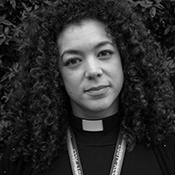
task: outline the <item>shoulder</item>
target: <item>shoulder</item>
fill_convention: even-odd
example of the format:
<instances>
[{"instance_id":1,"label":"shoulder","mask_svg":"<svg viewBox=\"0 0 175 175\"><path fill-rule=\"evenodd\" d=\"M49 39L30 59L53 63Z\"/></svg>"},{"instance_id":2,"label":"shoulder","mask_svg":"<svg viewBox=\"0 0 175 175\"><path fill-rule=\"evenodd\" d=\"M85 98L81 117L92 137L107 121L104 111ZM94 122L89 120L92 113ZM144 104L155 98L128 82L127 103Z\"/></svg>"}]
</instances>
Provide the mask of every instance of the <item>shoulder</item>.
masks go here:
<instances>
[{"instance_id":1,"label":"shoulder","mask_svg":"<svg viewBox=\"0 0 175 175\"><path fill-rule=\"evenodd\" d=\"M168 158L172 160L174 163L175 165L175 133L173 134L172 134L165 138L162 143L162 147L164 148L164 151Z\"/></svg>"},{"instance_id":2,"label":"shoulder","mask_svg":"<svg viewBox=\"0 0 175 175\"><path fill-rule=\"evenodd\" d=\"M12 150L10 147L6 147L3 152L2 158L0 160L0 175L12 175L16 174L21 175L29 175L32 169L31 164L24 161L23 158L19 158L18 160L12 162L10 159L10 154Z\"/></svg>"},{"instance_id":3,"label":"shoulder","mask_svg":"<svg viewBox=\"0 0 175 175\"><path fill-rule=\"evenodd\" d=\"M168 172L170 173L168 174L175 174L175 133L173 134L172 134L165 138L162 142L162 144L156 147L155 150L157 154L156 153L158 160L159 158L159 161L163 168L164 167L167 171Z\"/></svg>"}]
</instances>

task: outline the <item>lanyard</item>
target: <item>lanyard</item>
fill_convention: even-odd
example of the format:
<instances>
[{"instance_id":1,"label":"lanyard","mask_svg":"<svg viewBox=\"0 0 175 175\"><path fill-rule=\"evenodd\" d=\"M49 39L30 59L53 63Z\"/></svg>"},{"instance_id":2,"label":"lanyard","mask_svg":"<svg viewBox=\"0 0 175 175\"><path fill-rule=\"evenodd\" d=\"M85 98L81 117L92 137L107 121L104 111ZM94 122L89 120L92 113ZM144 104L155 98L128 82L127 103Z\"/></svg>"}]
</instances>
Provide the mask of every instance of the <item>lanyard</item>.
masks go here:
<instances>
[{"instance_id":1,"label":"lanyard","mask_svg":"<svg viewBox=\"0 0 175 175\"><path fill-rule=\"evenodd\" d=\"M83 175L83 170L81 164L80 159L76 142L75 137L71 129L69 127L67 134L67 144L70 161L73 174L74 175ZM113 158L112 167L111 165L110 175L120 175L123 162L125 152L126 148L126 143L122 137L121 133L119 131L119 135L116 146Z\"/></svg>"}]
</instances>

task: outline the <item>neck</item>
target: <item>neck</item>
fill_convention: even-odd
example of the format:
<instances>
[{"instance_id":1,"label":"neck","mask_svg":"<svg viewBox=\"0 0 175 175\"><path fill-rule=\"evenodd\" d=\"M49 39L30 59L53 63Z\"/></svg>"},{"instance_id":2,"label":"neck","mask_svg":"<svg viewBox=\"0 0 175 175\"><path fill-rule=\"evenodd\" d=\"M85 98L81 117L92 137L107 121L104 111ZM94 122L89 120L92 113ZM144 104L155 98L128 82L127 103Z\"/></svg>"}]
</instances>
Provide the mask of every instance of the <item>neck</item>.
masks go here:
<instances>
[{"instance_id":1,"label":"neck","mask_svg":"<svg viewBox=\"0 0 175 175\"><path fill-rule=\"evenodd\" d=\"M84 119L91 120L97 120L105 118L111 116L115 114L119 111L118 104L118 99L117 101L113 103L110 107L104 110L94 110L84 109L80 107L76 106L76 107L72 105L72 114L77 117Z\"/></svg>"},{"instance_id":2,"label":"neck","mask_svg":"<svg viewBox=\"0 0 175 175\"><path fill-rule=\"evenodd\" d=\"M85 113L80 113L76 111L77 112L73 111L73 115L74 115L82 119L93 120L97 120L109 117L109 116L113 115L119 111L117 110L115 111L113 111L109 113L105 111L95 112L90 111L92 112L88 112L84 114Z\"/></svg>"},{"instance_id":3,"label":"neck","mask_svg":"<svg viewBox=\"0 0 175 175\"><path fill-rule=\"evenodd\" d=\"M76 130L85 131L89 131L94 132L98 131L111 130L112 128L116 128L117 125L119 125L121 118L121 114L119 113L115 113L115 114L108 117L106 117L102 119L92 120L90 119L86 120L88 119L84 119L74 116L76 115L70 115L70 117L69 119L72 126L72 127L78 129Z\"/></svg>"}]
</instances>

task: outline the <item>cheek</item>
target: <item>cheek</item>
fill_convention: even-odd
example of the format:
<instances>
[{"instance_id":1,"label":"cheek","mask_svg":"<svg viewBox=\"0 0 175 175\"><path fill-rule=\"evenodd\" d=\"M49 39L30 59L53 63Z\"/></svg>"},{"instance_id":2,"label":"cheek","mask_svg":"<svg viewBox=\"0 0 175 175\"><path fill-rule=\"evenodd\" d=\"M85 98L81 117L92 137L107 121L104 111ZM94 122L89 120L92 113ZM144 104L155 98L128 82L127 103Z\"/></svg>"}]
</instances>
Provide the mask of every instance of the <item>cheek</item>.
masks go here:
<instances>
[{"instance_id":1,"label":"cheek","mask_svg":"<svg viewBox=\"0 0 175 175\"><path fill-rule=\"evenodd\" d=\"M113 81L115 84L116 88L121 88L119 87L123 86L124 79L124 75L123 71L122 66L118 65L114 66L111 66L110 72L110 76Z\"/></svg>"},{"instance_id":2,"label":"cheek","mask_svg":"<svg viewBox=\"0 0 175 175\"><path fill-rule=\"evenodd\" d=\"M113 78L120 76L124 75L123 74L123 69L121 63L122 62L117 61L119 62L114 62L108 66L108 70L110 74Z\"/></svg>"},{"instance_id":3,"label":"cheek","mask_svg":"<svg viewBox=\"0 0 175 175\"><path fill-rule=\"evenodd\" d=\"M65 88L68 95L70 99L74 100L77 99L78 95L79 97L80 91L75 84L76 83L68 83L70 84L66 84Z\"/></svg>"},{"instance_id":4,"label":"cheek","mask_svg":"<svg viewBox=\"0 0 175 175\"><path fill-rule=\"evenodd\" d=\"M77 76L74 74L63 74L62 78L63 82L63 83L68 94L71 95L77 92L80 84L78 80L79 80Z\"/></svg>"}]
</instances>

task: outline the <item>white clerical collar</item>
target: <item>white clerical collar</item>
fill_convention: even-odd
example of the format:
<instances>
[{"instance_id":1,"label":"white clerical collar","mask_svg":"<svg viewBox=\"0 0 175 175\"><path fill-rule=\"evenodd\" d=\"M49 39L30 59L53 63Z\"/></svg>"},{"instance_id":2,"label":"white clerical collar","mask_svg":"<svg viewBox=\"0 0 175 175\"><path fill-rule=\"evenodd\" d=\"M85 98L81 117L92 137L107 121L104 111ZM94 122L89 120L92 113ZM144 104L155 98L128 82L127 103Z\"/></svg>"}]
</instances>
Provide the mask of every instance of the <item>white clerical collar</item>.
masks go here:
<instances>
[{"instance_id":1,"label":"white clerical collar","mask_svg":"<svg viewBox=\"0 0 175 175\"><path fill-rule=\"evenodd\" d=\"M83 119L82 122L82 129L85 131L89 131L93 132L102 131L104 130L103 123L103 121L101 120L87 120Z\"/></svg>"},{"instance_id":2,"label":"white clerical collar","mask_svg":"<svg viewBox=\"0 0 175 175\"><path fill-rule=\"evenodd\" d=\"M89 120L81 118L80 118L73 115L70 115L69 119L70 121L71 126L76 129L80 131L84 131L95 132L105 131L110 130L114 128L119 124L121 119L121 115L118 113L117 113L113 115L108 117L96 120L88 119Z\"/></svg>"}]
</instances>

